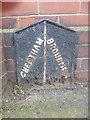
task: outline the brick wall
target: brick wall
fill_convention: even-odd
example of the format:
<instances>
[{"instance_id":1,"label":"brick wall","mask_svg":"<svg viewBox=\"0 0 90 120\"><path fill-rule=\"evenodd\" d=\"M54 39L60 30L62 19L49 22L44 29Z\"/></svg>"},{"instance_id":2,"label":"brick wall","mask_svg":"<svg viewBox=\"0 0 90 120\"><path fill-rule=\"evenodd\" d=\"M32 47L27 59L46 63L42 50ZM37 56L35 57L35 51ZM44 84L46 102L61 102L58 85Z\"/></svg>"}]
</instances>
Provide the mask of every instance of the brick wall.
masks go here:
<instances>
[{"instance_id":1,"label":"brick wall","mask_svg":"<svg viewBox=\"0 0 90 120\"><path fill-rule=\"evenodd\" d=\"M77 62L76 75L77 79L83 81L87 81L88 79L88 73L90 73L90 69L88 72L88 61L90 60L88 54L89 49L90 51L90 47L89 45L90 41L88 39L88 33L90 32L87 26L90 24L88 21L89 17L88 15L89 9L88 11L89 3L90 2L83 0L75 0L72 2L49 2L42 2L38 0L36 1L34 0L34 2L3 2L2 5L2 21L3 35L4 37L3 42L4 48L5 58L2 63L4 64L7 63L8 77L9 80L14 81L15 81L15 64L14 51L14 47L12 35L12 32L17 29L25 26L28 24L30 24L38 21L42 19L49 19L58 23L66 26L72 29L77 31L79 35L79 44L77 47L78 53L77 58ZM1 50L2 48L2 47L0 48ZM4 74L6 72L5 70Z\"/></svg>"},{"instance_id":2,"label":"brick wall","mask_svg":"<svg viewBox=\"0 0 90 120\"><path fill-rule=\"evenodd\" d=\"M5 54L4 54L4 46L2 44L3 37L0 32L0 88L4 87L7 84L7 66L6 66L6 58L5 58ZM1 84L2 81L2 84ZM2 86L1 86L2 85Z\"/></svg>"}]
</instances>

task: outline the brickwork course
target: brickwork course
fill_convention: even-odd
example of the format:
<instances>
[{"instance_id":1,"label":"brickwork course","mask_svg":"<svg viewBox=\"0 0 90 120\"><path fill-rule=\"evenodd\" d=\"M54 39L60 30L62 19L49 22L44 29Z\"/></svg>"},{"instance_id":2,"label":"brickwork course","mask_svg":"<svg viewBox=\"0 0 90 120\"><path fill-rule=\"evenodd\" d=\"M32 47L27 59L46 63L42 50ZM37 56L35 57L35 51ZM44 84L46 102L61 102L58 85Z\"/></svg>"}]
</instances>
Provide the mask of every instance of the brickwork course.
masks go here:
<instances>
[{"instance_id":1,"label":"brickwork course","mask_svg":"<svg viewBox=\"0 0 90 120\"><path fill-rule=\"evenodd\" d=\"M88 53L89 53L90 49L89 33L90 33L89 26L90 25L89 20L90 15L89 17L90 12L88 8L89 8L90 3L89 2L84 0L62 1L44 1L37 0L32 2L29 1L23 2L20 0L20 2L17 1L13 2L4 0L1 4L2 8L2 14L0 18L0 21L2 21L2 25L0 26L3 30L2 38L0 42L0 67L2 71L2 74L0 74L0 78L2 78L2 80L7 81L7 79L14 82L16 81L15 72L15 67L14 48L13 38L12 34L14 30L21 28L29 24L31 24L38 21L42 19L48 19L53 21L59 24L63 25L76 31L79 35L79 44L77 47L78 52L77 59L77 65L75 74L78 81L88 81L89 76L90 74L89 65L90 57Z\"/></svg>"}]
</instances>

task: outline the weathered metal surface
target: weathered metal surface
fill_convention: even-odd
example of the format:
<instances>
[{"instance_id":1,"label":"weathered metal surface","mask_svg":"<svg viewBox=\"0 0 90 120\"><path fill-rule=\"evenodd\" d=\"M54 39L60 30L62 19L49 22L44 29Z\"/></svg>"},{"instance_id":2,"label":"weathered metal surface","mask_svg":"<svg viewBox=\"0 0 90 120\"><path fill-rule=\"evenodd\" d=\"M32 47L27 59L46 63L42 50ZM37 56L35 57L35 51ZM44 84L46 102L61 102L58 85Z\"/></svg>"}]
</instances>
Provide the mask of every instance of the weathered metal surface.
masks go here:
<instances>
[{"instance_id":1,"label":"weathered metal surface","mask_svg":"<svg viewBox=\"0 0 90 120\"><path fill-rule=\"evenodd\" d=\"M14 33L14 37L16 49L17 70L17 79L20 80L24 79L33 80L40 80L45 82L46 80L53 81L58 80L63 76L65 76L65 78L70 77L72 73L74 75L75 68L76 64L76 46L78 39L76 32L66 28L53 22L47 20L43 20L39 22L32 25L30 25L24 28L19 30Z\"/></svg>"}]
</instances>

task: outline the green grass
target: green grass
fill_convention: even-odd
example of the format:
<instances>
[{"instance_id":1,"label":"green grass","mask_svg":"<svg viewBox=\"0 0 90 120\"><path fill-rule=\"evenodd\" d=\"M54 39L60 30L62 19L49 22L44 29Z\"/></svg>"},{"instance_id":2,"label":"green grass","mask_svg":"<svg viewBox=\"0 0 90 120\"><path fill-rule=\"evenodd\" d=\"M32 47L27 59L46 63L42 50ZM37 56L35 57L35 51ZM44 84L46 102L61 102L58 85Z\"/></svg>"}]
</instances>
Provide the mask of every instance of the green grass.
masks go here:
<instances>
[{"instance_id":1,"label":"green grass","mask_svg":"<svg viewBox=\"0 0 90 120\"><path fill-rule=\"evenodd\" d=\"M45 101L31 101L31 100L29 101L17 103L14 101L9 101L8 103L4 102L3 103L3 118L36 118L34 117L39 118L78 118L82 117L82 118L86 116L87 115L86 110L81 109L83 108L78 107L77 103L73 102L71 97L70 101L68 98L68 105L67 103L63 103L62 99L61 101L58 99L59 100L55 99L48 99Z\"/></svg>"}]
</instances>

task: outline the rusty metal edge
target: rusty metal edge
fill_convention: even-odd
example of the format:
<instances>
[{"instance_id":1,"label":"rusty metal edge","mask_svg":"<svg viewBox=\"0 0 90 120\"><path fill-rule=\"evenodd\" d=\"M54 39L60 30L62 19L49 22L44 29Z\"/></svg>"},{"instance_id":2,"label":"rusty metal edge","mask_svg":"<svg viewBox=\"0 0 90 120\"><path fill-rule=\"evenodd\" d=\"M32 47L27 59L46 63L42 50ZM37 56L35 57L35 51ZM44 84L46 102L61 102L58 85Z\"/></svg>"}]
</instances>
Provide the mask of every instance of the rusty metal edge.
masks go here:
<instances>
[{"instance_id":1,"label":"rusty metal edge","mask_svg":"<svg viewBox=\"0 0 90 120\"><path fill-rule=\"evenodd\" d=\"M77 32L71 29L66 27L67 26L62 25L50 20L46 19L43 19L39 21L32 24L28 24L28 25L15 31L14 33L18 33L30 27L34 27L33 26L41 23L45 21L50 24L56 25L57 26L63 28L72 32Z\"/></svg>"}]
</instances>

